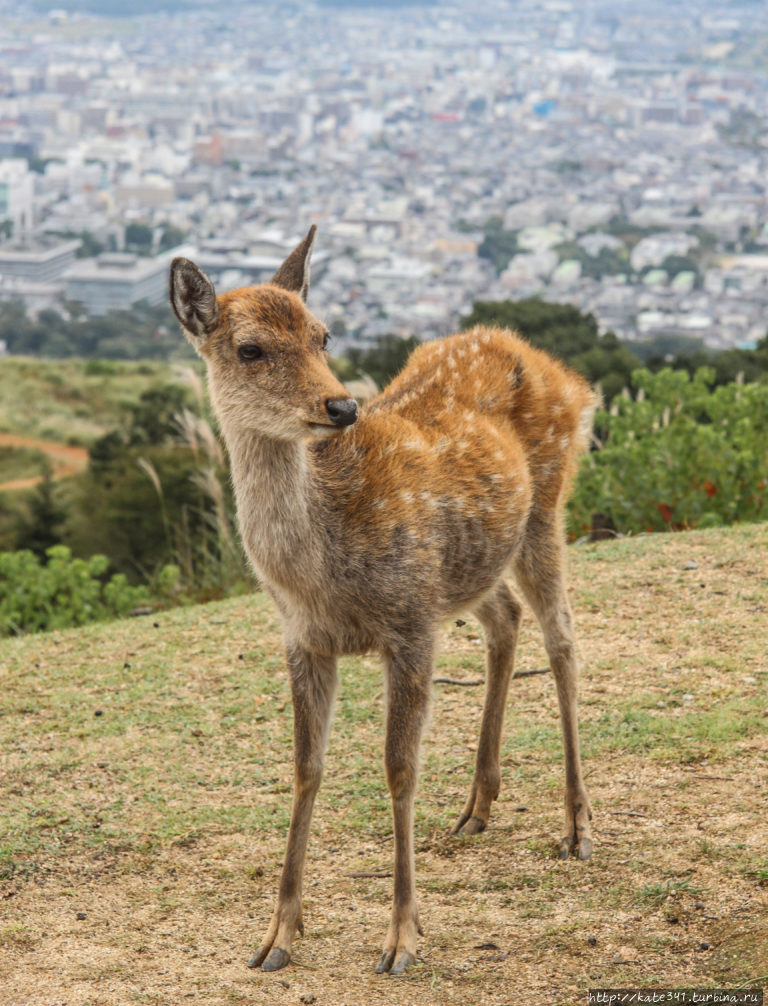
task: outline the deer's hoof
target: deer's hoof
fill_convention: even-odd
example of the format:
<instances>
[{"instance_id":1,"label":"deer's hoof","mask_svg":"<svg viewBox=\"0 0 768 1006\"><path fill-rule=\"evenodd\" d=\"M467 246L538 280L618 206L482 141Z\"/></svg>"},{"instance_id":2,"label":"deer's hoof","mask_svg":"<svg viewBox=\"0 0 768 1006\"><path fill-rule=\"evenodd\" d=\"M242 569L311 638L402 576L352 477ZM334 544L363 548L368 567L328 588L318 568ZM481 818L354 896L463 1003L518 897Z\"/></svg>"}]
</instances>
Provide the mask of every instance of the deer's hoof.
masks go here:
<instances>
[{"instance_id":1,"label":"deer's hoof","mask_svg":"<svg viewBox=\"0 0 768 1006\"><path fill-rule=\"evenodd\" d=\"M395 962L394 966L390 970L390 975L399 975L404 973L415 961L415 956L411 953L407 951L402 951Z\"/></svg>"},{"instance_id":2,"label":"deer's hoof","mask_svg":"<svg viewBox=\"0 0 768 1006\"><path fill-rule=\"evenodd\" d=\"M378 975L387 971L388 971L394 959L394 952L383 951L375 970Z\"/></svg>"},{"instance_id":3,"label":"deer's hoof","mask_svg":"<svg viewBox=\"0 0 768 1006\"><path fill-rule=\"evenodd\" d=\"M559 851L559 858L563 860L567 860L573 851L579 860L583 861L589 859L592 853L592 843L589 837L582 837L578 842L571 836L566 836L561 839Z\"/></svg>"},{"instance_id":4,"label":"deer's hoof","mask_svg":"<svg viewBox=\"0 0 768 1006\"><path fill-rule=\"evenodd\" d=\"M474 835L483 832L487 826L487 822L479 817L462 815L457 822L451 831L450 835Z\"/></svg>"},{"instance_id":5,"label":"deer's hoof","mask_svg":"<svg viewBox=\"0 0 768 1006\"><path fill-rule=\"evenodd\" d=\"M290 960L290 954L285 949L278 947L273 947L268 956L261 965L261 969L266 972L270 972L279 970L286 966Z\"/></svg>"},{"instance_id":6,"label":"deer's hoof","mask_svg":"<svg viewBox=\"0 0 768 1006\"><path fill-rule=\"evenodd\" d=\"M415 955L406 950L402 950L395 961L395 952L385 951L383 952L376 967L376 973L379 974L387 972L392 975L399 975L404 973L415 961Z\"/></svg>"},{"instance_id":7,"label":"deer's hoof","mask_svg":"<svg viewBox=\"0 0 768 1006\"><path fill-rule=\"evenodd\" d=\"M586 860L590 858L592 853L592 843L590 837L583 837L578 845L578 858L581 860Z\"/></svg>"}]
</instances>

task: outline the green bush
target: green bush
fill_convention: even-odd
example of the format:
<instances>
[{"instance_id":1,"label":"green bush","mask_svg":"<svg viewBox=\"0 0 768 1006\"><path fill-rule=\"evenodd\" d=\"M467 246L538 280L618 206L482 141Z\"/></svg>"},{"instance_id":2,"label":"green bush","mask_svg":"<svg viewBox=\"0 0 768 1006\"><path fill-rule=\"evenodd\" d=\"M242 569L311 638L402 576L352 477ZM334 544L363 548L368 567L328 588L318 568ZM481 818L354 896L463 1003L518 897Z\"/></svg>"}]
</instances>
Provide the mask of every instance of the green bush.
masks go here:
<instances>
[{"instance_id":1,"label":"green bush","mask_svg":"<svg viewBox=\"0 0 768 1006\"><path fill-rule=\"evenodd\" d=\"M609 411L598 413L595 423L603 444L583 461L569 507L570 531L577 535L589 529L593 512L602 512L611 518L619 532L662 531L768 519L768 383L730 384L712 388L716 376L712 368L701 367L692 378L687 372L666 369L654 374L642 369L632 375L635 397L627 393L616 397Z\"/></svg>"},{"instance_id":2,"label":"green bush","mask_svg":"<svg viewBox=\"0 0 768 1006\"><path fill-rule=\"evenodd\" d=\"M68 547L57 545L46 550L46 562L28 550L0 553L0 636L82 625L91 622L126 616L136 607L147 603L149 596L148 588L131 586L124 575L117 574L106 580L108 561L104 555L95 555L88 559L73 558Z\"/></svg>"}]
</instances>

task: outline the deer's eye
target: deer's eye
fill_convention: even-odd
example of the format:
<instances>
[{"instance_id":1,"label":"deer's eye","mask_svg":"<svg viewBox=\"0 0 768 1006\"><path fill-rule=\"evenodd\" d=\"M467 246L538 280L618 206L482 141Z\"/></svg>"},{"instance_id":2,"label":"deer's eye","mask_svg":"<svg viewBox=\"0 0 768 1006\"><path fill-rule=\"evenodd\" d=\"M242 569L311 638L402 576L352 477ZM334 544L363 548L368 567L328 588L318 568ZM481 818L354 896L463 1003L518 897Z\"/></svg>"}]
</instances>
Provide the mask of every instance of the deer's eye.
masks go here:
<instances>
[{"instance_id":1,"label":"deer's eye","mask_svg":"<svg viewBox=\"0 0 768 1006\"><path fill-rule=\"evenodd\" d=\"M329 332L324 332L322 347L323 351L327 351L329 344L331 338Z\"/></svg>"},{"instance_id":2,"label":"deer's eye","mask_svg":"<svg viewBox=\"0 0 768 1006\"><path fill-rule=\"evenodd\" d=\"M245 343L238 347L238 356L241 361L249 362L261 359L264 357L264 353L261 347L255 343Z\"/></svg>"}]
</instances>

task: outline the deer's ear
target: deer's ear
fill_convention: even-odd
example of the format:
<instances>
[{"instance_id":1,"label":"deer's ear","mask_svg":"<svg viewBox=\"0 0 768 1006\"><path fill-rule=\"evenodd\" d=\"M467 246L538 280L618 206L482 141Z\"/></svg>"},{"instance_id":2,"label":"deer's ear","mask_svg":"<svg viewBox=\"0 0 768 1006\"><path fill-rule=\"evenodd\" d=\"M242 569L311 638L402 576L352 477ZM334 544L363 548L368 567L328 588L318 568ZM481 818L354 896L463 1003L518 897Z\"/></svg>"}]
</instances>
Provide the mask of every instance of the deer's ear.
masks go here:
<instances>
[{"instance_id":1,"label":"deer's ear","mask_svg":"<svg viewBox=\"0 0 768 1006\"><path fill-rule=\"evenodd\" d=\"M310 267L310 259L314 243L317 226L313 224L304 240L293 250L272 278L271 283L293 292L298 292L306 302L309 287Z\"/></svg>"},{"instance_id":2,"label":"deer's ear","mask_svg":"<svg viewBox=\"0 0 768 1006\"><path fill-rule=\"evenodd\" d=\"M192 345L199 350L205 342L216 322L218 314L215 291L212 282L194 263L184 258L176 258L171 262L169 290L171 306Z\"/></svg>"}]
</instances>

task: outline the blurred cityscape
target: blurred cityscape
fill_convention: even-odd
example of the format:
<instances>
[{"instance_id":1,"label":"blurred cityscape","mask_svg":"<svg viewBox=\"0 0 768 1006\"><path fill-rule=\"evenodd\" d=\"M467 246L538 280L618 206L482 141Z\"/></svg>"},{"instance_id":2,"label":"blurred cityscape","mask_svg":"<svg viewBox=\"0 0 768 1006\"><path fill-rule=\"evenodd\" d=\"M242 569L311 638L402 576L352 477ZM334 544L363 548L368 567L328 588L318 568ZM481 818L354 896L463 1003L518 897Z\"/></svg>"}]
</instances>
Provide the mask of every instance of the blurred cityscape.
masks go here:
<instances>
[{"instance_id":1,"label":"blurred cityscape","mask_svg":"<svg viewBox=\"0 0 768 1006\"><path fill-rule=\"evenodd\" d=\"M49 307L97 315L141 301L163 302L169 258L182 253L200 263L221 290L267 279L312 222L319 224L310 303L343 345L365 346L387 333L431 338L450 332L475 301L538 296L593 312L600 326L630 341L668 335L697 337L712 347L751 346L768 330L768 5L764 2L697 0L565 0L372 6L295 2L185 7L137 2L134 15L121 18L0 0L0 301L21 298L31 314Z\"/></svg>"}]
</instances>

